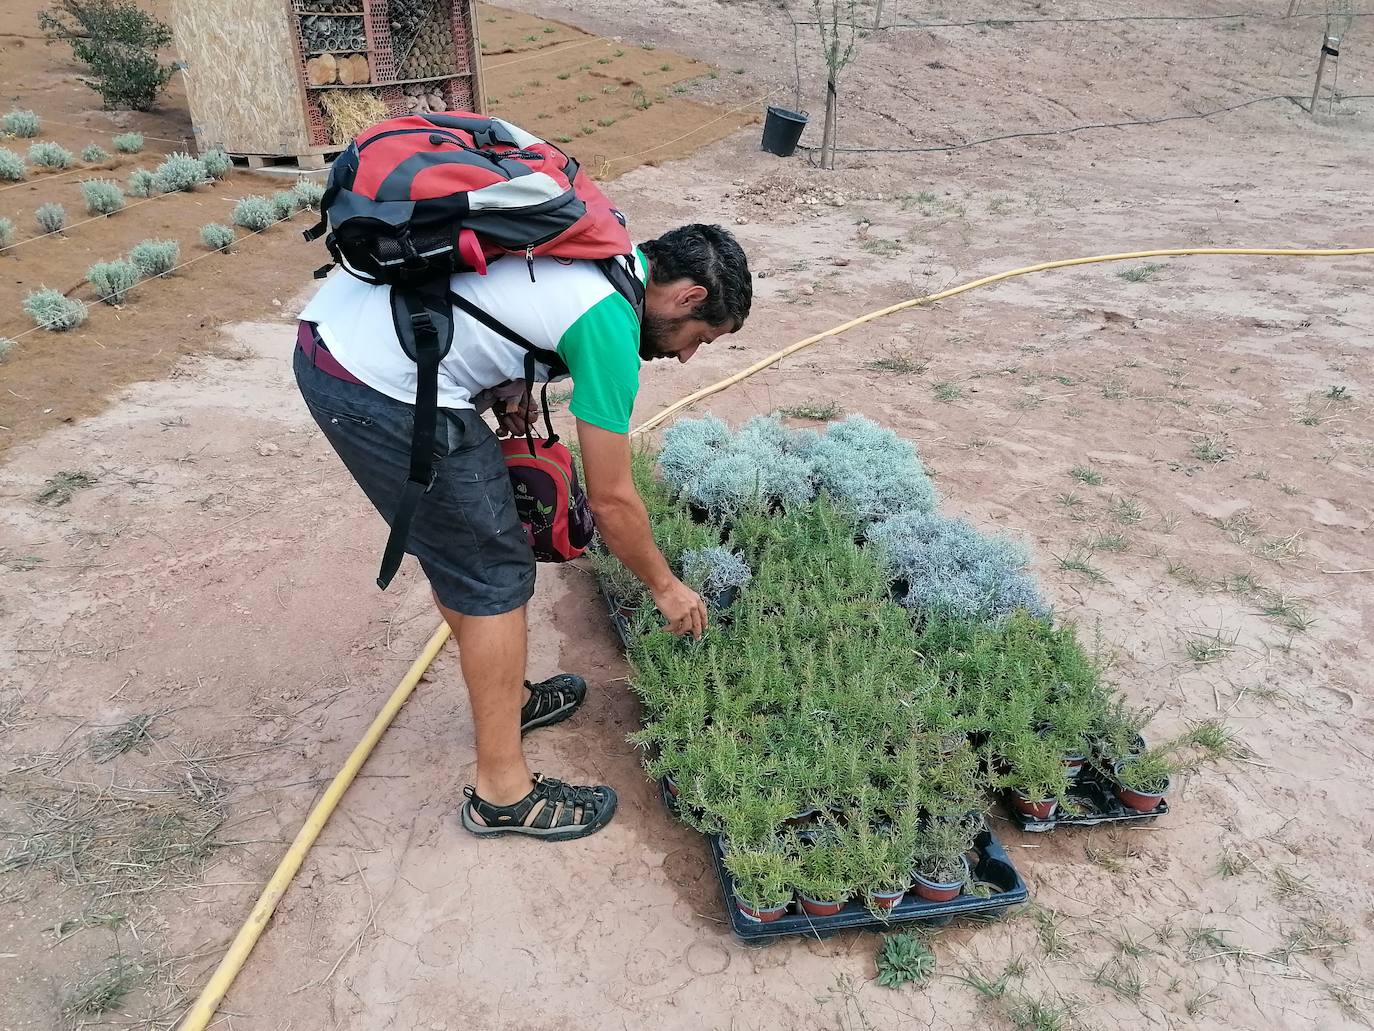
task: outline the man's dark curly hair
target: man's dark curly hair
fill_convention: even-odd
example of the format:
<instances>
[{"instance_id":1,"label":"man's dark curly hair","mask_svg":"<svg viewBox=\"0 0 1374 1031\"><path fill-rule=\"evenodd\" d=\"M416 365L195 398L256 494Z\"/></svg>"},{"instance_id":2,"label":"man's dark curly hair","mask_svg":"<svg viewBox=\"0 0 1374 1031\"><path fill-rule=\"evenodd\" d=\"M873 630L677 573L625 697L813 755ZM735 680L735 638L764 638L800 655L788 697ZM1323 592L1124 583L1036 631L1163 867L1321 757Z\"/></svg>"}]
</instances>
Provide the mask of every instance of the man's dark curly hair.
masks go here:
<instances>
[{"instance_id":1,"label":"man's dark curly hair","mask_svg":"<svg viewBox=\"0 0 1374 1031\"><path fill-rule=\"evenodd\" d=\"M752 280L745 254L732 234L718 225L693 224L676 228L640 246L649 260L651 279L657 283L667 283L685 277L706 288L707 296L693 313L693 317L704 320L713 326L730 325L733 333L741 328L750 311L752 300Z\"/></svg>"}]
</instances>

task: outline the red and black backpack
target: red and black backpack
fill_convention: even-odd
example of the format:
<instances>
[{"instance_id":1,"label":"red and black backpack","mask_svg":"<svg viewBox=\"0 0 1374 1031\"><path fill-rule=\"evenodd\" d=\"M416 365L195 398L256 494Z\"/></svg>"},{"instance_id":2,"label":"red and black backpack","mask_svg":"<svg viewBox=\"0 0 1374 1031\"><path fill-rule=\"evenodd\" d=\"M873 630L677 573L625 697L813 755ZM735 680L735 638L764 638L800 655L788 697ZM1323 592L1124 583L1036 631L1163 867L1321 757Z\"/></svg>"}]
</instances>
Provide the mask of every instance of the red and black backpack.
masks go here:
<instances>
[{"instance_id":1,"label":"red and black backpack","mask_svg":"<svg viewBox=\"0 0 1374 1031\"><path fill-rule=\"evenodd\" d=\"M533 343L449 288L452 273L486 274L488 262L509 255L523 255L534 281L534 257L543 255L591 260L642 318L644 287L637 275L625 219L571 158L557 147L505 121L462 111L397 117L366 129L334 162L322 204L321 222L305 233L307 241L323 236L335 263L367 283L391 286L391 306L398 341L417 366L415 421L408 479L398 501L377 582L384 589L399 568L414 511L433 480L433 443L437 410L437 369L454 342L453 307L524 349L527 401L540 363L554 376L569 371L556 353ZM547 437L503 444L520 514L538 559L563 562L584 552L594 529L570 454L553 432L546 400L542 401ZM333 264L316 271L321 279Z\"/></svg>"}]
</instances>

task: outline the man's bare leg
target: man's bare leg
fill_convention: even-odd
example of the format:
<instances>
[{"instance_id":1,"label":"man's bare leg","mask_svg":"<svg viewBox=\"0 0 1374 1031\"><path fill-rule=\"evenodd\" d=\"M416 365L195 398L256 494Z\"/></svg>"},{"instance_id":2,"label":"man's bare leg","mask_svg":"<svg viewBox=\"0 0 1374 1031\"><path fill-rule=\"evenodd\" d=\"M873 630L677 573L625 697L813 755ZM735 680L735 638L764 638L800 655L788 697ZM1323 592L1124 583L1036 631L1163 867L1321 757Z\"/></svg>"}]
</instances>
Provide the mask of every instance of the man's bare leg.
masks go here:
<instances>
[{"instance_id":1,"label":"man's bare leg","mask_svg":"<svg viewBox=\"0 0 1374 1031\"><path fill-rule=\"evenodd\" d=\"M527 650L526 608L496 616L467 616L439 605L439 610L451 628L459 647L461 668L468 690L474 719L477 759L476 794L493 805L510 805L528 795L533 779L523 757L520 732L521 708L525 698L524 681Z\"/></svg>"}]
</instances>

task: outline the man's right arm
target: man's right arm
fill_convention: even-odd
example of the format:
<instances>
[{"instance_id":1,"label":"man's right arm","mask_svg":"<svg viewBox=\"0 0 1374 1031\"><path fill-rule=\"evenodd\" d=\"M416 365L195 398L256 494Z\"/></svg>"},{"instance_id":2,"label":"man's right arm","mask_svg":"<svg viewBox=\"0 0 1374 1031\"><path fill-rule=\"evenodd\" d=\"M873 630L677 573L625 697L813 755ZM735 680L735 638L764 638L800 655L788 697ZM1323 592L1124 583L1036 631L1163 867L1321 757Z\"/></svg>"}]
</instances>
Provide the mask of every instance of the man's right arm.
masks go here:
<instances>
[{"instance_id":1,"label":"man's right arm","mask_svg":"<svg viewBox=\"0 0 1374 1031\"><path fill-rule=\"evenodd\" d=\"M627 434L613 432L579 419L577 426L588 500L601 535L609 550L647 586L655 604L667 621L670 632L700 637L707 627L707 610L702 598L676 577L655 544L646 509L635 487L631 473L630 441Z\"/></svg>"}]
</instances>

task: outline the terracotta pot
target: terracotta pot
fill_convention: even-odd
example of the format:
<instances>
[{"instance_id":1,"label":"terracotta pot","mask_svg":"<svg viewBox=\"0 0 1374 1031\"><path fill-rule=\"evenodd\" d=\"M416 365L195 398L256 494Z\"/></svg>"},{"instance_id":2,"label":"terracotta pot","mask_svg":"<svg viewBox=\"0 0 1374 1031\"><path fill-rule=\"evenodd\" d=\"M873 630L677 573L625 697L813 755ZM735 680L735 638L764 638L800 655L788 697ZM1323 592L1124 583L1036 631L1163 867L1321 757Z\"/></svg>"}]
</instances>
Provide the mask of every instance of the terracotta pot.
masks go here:
<instances>
[{"instance_id":1,"label":"terracotta pot","mask_svg":"<svg viewBox=\"0 0 1374 1031\"><path fill-rule=\"evenodd\" d=\"M844 900L831 902L819 901L799 892L797 897L802 911L812 917L828 917L838 915L843 909L845 904Z\"/></svg>"},{"instance_id":2,"label":"terracotta pot","mask_svg":"<svg viewBox=\"0 0 1374 1031\"><path fill-rule=\"evenodd\" d=\"M765 908L754 908L738 895L735 895L735 903L739 913L748 920L761 923L768 923L776 921L786 915L789 903L773 907Z\"/></svg>"},{"instance_id":3,"label":"terracotta pot","mask_svg":"<svg viewBox=\"0 0 1374 1031\"><path fill-rule=\"evenodd\" d=\"M1046 820L1051 819L1059 804L1055 799L1039 800L1032 800L1018 791L1012 790L1010 794L1011 803L1017 812L1037 820Z\"/></svg>"},{"instance_id":4,"label":"terracotta pot","mask_svg":"<svg viewBox=\"0 0 1374 1031\"><path fill-rule=\"evenodd\" d=\"M913 876L913 889L920 898L933 902L945 902L953 900L961 893L970 875L968 860L965 856L962 860L963 866L963 876L956 881L944 882L932 879L917 871Z\"/></svg>"},{"instance_id":5,"label":"terracotta pot","mask_svg":"<svg viewBox=\"0 0 1374 1031\"><path fill-rule=\"evenodd\" d=\"M1116 795L1118 799L1124 806L1137 812L1146 813L1153 812L1164 798L1170 788L1170 784L1167 780L1162 790L1157 793L1146 793L1129 788L1120 783L1118 778L1116 785ZM1119 777L1119 771L1124 762L1117 762L1112 767Z\"/></svg>"},{"instance_id":6,"label":"terracotta pot","mask_svg":"<svg viewBox=\"0 0 1374 1031\"><path fill-rule=\"evenodd\" d=\"M869 908L880 911L891 911L900 903L906 894L905 889L889 892L880 892L870 891L865 894Z\"/></svg>"}]
</instances>

